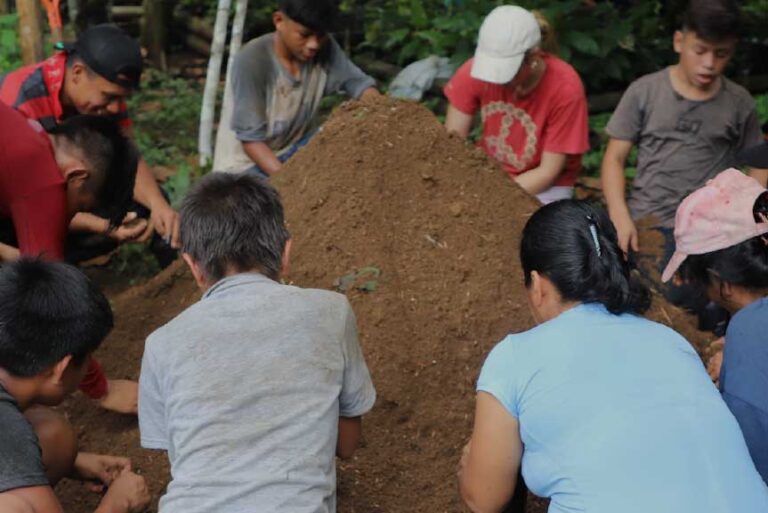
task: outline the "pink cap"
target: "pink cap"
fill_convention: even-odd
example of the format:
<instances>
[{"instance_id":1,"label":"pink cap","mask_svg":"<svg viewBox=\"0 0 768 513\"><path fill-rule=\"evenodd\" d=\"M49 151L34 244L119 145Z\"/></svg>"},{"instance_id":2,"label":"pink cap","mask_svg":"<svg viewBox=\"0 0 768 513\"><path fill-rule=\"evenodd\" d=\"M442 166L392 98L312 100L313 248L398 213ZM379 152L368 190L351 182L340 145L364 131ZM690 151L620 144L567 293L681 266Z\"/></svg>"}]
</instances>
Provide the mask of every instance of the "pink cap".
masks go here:
<instances>
[{"instance_id":1,"label":"pink cap","mask_svg":"<svg viewBox=\"0 0 768 513\"><path fill-rule=\"evenodd\" d=\"M753 212L755 203L759 196L767 191L758 182L735 169L729 169L722 172L703 187L695 191L685 198L677 210L674 231L676 250L662 275L662 282L670 280L687 256L708 253L730 247L755 237L768 233L768 222L756 223Z\"/></svg>"}]
</instances>

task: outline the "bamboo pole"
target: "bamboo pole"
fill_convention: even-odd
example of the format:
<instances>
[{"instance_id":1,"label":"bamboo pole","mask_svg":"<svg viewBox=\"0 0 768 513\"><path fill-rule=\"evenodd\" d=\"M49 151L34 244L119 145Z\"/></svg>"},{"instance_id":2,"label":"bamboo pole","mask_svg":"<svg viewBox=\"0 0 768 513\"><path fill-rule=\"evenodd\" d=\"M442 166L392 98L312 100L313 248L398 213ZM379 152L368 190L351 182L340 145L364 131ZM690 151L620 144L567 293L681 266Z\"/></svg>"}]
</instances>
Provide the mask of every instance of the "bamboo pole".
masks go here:
<instances>
[{"instance_id":1,"label":"bamboo pole","mask_svg":"<svg viewBox=\"0 0 768 513\"><path fill-rule=\"evenodd\" d=\"M210 162L213 154L212 147L212 137L216 98L221 71L221 67L226 39L231 0L219 0L211 52L202 103L199 133L199 141L200 165L205 166Z\"/></svg>"},{"instance_id":2,"label":"bamboo pole","mask_svg":"<svg viewBox=\"0 0 768 513\"><path fill-rule=\"evenodd\" d=\"M19 34L22 57L24 64L32 64L40 61L44 59L43 46L43 40L42 23L38 0L17 0L16 5L19 18Z\"/></svg>"}]
</instances>

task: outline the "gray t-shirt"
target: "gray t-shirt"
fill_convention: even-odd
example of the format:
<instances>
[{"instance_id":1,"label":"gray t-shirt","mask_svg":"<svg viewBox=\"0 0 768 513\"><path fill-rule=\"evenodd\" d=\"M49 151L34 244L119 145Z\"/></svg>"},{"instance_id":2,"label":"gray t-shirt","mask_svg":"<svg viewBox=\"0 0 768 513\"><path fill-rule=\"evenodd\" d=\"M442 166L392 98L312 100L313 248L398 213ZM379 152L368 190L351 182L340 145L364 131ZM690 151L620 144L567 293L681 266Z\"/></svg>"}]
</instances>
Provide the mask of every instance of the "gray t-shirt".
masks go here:
<instances>
[{"instance_id":1,"label":"gray t-shirt","mask_svg":"<svg viewBox=\"0 0 768 513\"><path fill-rule=\"evenodd\" d=\"M719 173L733 165L735 155L739 150L760 143L761 135L754 100L744 88L723 77L722 88L713 98L705 101L687 100L673 89L669 68L643 77L630 85L608 123L606 131L611 137L633 142L638 148L638 161L637 176L633 183L628 205L635 219L647 216L654 216L662 227L673 227L676 209L684 198Z\"/></svg>"},{"instance_id":2,"label":"gray t-shirt","mask_svg":"<svg viewBox=\"0 0 768 513\"><path fill-rule=\"evenodd\" d=\"M316 58L301 67L301 77L297 80L280 64L274 51L274 34L268 34L247 43L237 55L232 72L232 86L234 109L231 125L239 141L258 141L265 142L278 153L301 139L311 129L322 98L329 94L343 92L356 99L367 89L375 86L375 81L352 63L332 37L328 41Z\"/></svg>"},{"instance_id":3,"label":"gray t-shirt","mask_svg":"<svg viewBox=\"0 0 768 513\"><path fill-rule=\"evenodd\" d=\"M284 286L258 274L240 274L220 280L200 300L147 339L140 378L139 417L141 444L147 448L168 450L173 478L160 502L161 513L283 513L334 513L336 506L335 452L339 417L356 417L371 410L376 394L357 339L356 320L346 297L333 292Z\"/></svg>"},{"instance_id":4,"label":"gray t-shirt","mask_svg":"<svg viewBox=\"0 0 768 513\"><path fill-rule=\"evenodd\" d=\"M0 493L20 488L49 485L42 459L42 454L37 436L32 427L19 409L17 401L0 385Z\"/></svg>"}]
</instances>

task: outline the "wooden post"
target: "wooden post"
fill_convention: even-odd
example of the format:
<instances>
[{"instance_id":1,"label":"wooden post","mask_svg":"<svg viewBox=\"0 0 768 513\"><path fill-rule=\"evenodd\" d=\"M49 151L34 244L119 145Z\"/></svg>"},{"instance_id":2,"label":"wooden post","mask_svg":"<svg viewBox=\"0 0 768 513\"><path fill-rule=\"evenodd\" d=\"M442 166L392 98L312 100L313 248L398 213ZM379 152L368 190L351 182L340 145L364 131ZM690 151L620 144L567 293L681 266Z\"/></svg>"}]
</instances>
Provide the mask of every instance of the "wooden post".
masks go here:
<instances>
[{"instance_id":1,"label":"wooden post","mask_svg":"<svg viewBox=\"0 0 768 513\"><path fill-rule=\"evenodd\" d=\"M0 15L7 14L9 13L9 9L8 0L0 0Z\"/></svg>"},{"instance_id":2,"label":"wooden post","mask_svg":"<svg viewBox=\"0 0 768 513\"><path fill-rule=\"evenodd\" d=\"M23 64L30 64L38 62L44 59L42 23L38 0L17 0L16 5L19 18L19 35Z\"/></svg>"},{"instance_id":3,"label":"wooden post","mask_svg":"<svg viewBox=\"0 0 768 513\"><path fill-rule=\"evenodd\" d=\"M167 38L167 11L166 0L143 0L143 17L141 25L141 39L142 43L148 50L149 59L162 69L163 71L167 70L166 46Z\"/></svg>"}]
</instances>

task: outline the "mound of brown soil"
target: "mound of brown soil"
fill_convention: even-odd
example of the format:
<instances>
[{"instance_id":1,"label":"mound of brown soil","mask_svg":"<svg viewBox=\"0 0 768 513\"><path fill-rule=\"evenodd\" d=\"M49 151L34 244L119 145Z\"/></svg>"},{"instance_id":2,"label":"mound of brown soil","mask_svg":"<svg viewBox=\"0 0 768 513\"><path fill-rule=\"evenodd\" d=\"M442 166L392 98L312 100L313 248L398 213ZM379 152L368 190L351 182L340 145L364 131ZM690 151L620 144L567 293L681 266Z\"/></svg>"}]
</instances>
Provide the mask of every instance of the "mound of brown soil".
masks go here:
<instances>
[{"instance_id":1,"label":"mound of brown soil","mask_svg":"<svg viewBox=\"0 0 768 513\"><path fill-rule=\"evenodd\" d=\"M518 238L525 222L538 206L536 201L511 182L497 166L463 141L447 135L432 114L420 105L384 99L371 103L349 103L339 108L315 139L293 158L274 182L282 194L294 243L290 281L305 287L333 288L347 292L356 311L363 349L380 397L375 408L364 420L365 443L352 461L339 466L339 500L341 512L450 512L463 511L455 482L455 468L463 445L470 434L474 400L474 384L483 359L492 346L508 333L531 327L517 257ZM198 297L190 278L176 267L144 287L119 295L114 302L118 326L99 354L111 376L137 378L144 337ZM79 396L69 406L85 449L129 454L153 483L153 492L159 493L167 480L165 456L139 450L135 421L100 412ZM685 314L658 300L652 316L701 341ZM79 485L67 484L61 487L67 511L85 512L98 498L78 499L85 493ZM531 511L544 511L540 502Z\"/></svg>"}]
</instances>

